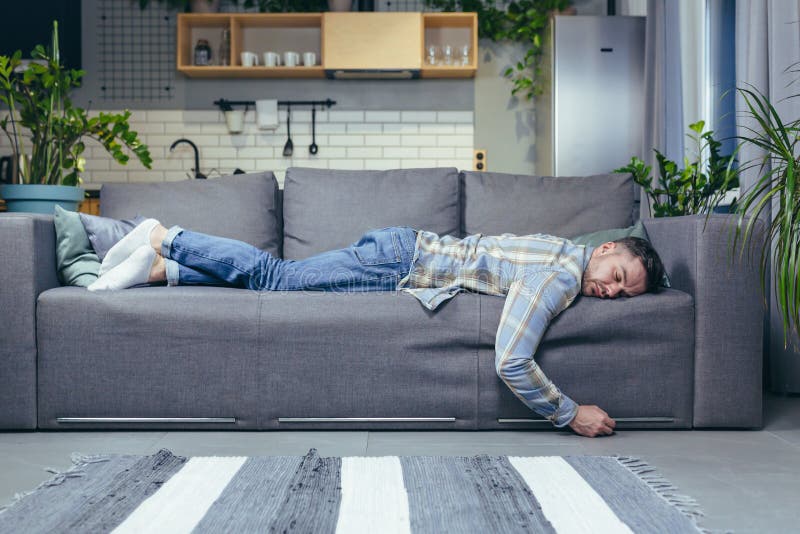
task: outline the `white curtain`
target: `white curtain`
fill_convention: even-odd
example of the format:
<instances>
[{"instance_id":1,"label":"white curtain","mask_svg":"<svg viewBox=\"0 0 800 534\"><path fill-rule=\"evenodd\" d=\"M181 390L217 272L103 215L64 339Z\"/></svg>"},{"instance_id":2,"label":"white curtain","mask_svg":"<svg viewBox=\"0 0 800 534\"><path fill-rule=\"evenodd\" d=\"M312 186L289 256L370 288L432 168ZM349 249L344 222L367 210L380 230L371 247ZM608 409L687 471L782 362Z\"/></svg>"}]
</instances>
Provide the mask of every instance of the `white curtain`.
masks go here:
<instances>
[{"instance_id":1,"label":"white curtain","mask_svg":"<svg viewBox=\"0 0 800 534\"><path fill-rule=\"evenodd\" d=\"M786 72L787 68L800 61L800 0L736 0L736 68L737 86L751 85L767 96L783 120L793 120L800 116L800 98L786 99L793 94L800 94L800 74ZM772 300L769 325L767 329L769 352L768 368L772 389L783 392L800 392L800 353L790 345L788 349L784 349L782 322ZM747 135L744 126L756 127L744 117L745 106L742 98L737 95L737 123L739 127L739 135ZM742 191L751 188L757 181L757 171L754 169L741 177ZM747 161L760 156L759 151L752 146L745 146L740 153L740 161ZM800 340L794 338L794 347L800 346Z\"/></svg>"},{"instance_id":2,"label":"white curtain","mask_svg":"<svg viewBox=\"0 0 800 534\"><path fill-rule=\"evenodd\" d=\"M681 30L680 3L673 0L648 0L647 9L645 57L645 102L643 154L639 155L645 162L653 167L653 172L657 173L657 165L653 148L658 149L669 159L675 161L683 161L684 150L681 45L680 38ZM641 217L649 217L648 199L642 194L640 210Z\"/></svg>"}]
</instances>

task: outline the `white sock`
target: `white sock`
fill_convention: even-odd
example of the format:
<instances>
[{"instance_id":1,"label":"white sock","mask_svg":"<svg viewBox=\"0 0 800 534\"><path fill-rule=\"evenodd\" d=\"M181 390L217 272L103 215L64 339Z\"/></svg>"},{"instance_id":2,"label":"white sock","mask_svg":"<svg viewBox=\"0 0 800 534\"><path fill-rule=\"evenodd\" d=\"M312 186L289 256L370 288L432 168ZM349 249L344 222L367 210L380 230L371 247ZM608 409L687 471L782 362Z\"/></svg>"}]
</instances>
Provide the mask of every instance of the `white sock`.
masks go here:
<instances>
[{"instance_id":1,"label":"white sock","mask_svg":"<svg viewBox=\"0 0 800 534\"><path fill-rule=\"evenodd\" d=\"M159 224L159 221L155 219L146 219L136 227L112 247L104 258L101 265L99 272L101 276L123 262L136 250L143 245L150 245L150 235L155 226Z\"/></svg>"},{"instance_id":2,"label":"white sock","mask_svg":"<svg viewBox=\"0 0 800 534\"><path fill-rule=\"evenodd\" d=\"M139 247L124 261L112 269L101 276L87 288L90 291L123 289L147 282L156 256L155 250L148 244Z\"/></svg>"}]
</instances>

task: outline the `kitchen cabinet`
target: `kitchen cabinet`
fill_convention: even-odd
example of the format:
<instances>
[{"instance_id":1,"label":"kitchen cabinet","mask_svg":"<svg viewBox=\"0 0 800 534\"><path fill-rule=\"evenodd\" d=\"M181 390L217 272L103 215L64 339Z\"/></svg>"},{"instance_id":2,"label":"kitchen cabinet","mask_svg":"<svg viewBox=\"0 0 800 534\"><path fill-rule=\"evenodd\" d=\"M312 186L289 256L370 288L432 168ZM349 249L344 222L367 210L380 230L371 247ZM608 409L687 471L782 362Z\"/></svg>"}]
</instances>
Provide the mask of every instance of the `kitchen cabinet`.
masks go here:
<instances>
[{"instance_id":1,"label":"kitchen cabinet","mask_svg":"<svg viewBox=\"0 0 800 534\"><path fill-rule=\"evenodd\" d=\"M177 70L190 77L215 78L304 78L349 77L354 78L399 77L444 78L474 77L477 67L477 15L473 13L427 13L399 12L331 13L230 14L178 14ZM277 52L280 56L290 51L299 53L299 66L264 66L264 52ZM193 65L194 47L201 38L207 40L211 49L211 64L206 67ZM219 50L225 29L230 34L230 56L226 65L220 65ZM244 51L256 53L259 66L243 66L241 55ZM315 66L302 65L303 55L309 52L316 56ZM435 64L428 60L427 48L430 44L438 48ZM443 53L448 45L452 51L451 61Z\"/></svg>"}]
</instances>

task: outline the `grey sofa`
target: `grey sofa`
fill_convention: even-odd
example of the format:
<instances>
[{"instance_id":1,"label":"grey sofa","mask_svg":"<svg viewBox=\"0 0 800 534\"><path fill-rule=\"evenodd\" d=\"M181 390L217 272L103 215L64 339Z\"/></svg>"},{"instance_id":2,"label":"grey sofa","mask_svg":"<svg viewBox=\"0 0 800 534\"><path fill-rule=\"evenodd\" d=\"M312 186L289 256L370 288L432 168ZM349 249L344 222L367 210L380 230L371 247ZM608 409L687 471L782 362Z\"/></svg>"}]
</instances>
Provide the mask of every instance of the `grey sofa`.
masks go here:
<instances>
[{"instance_id":1,"label":"grey sofa","mask_svg":"<svg viewBox=\"0 0 800 534\"><path fill-rule=\"evenodd\" d=\"M52 217L0 214L0 325L0 429L544 429L552 426L519 402L495 374L493 345L504 298L464 292L432 314L403 292L341 294L305 292L264 293L216 287L145 287L116 292L91 293L80 287L59 287L56 276ZM581 297L551 324L535 357L550 378L577 402L602 406L624 428L760 427L762 423L762 305L755 263L731 254L729 216L645 219L645 227L671 278L672 288L630 299L610 301ZM244 240L293 260L351 243L369 229L403 224L444 234L548 233L569 237L601 229L630 226L635 218L634 186L628 175L550 178L432 169L360 172L290 168L282 191L271 173L167 184L117 184L104 186L100 202L103 215L122 219L140 214L194 229Z\"/></svg>"}]
</instances>

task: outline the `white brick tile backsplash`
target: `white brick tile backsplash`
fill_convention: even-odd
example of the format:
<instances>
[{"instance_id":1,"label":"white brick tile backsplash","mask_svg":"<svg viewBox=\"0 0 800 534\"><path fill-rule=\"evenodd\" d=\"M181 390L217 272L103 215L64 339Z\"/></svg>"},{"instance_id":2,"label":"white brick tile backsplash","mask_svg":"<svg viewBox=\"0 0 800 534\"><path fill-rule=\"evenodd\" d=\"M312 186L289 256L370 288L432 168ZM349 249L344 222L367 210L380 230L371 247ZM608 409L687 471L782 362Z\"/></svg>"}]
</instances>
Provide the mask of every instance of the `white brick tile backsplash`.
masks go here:
<instances>
[{"instance_id":1,"label":"white brick tile backsplash","mask_svg":"<svg viewBox=\"0 0 800 534\"><path fill-rule=\"evenodd\" d=\"M401 164L400 168L406 169L411 168L427 168L436 167L437 163L435 159L408 159L404 160L401 160Z\"/></svg>"},{"instance_id":2,"label":"white brick tile backsplash","mask_svg":"<svg viewBox=\"0 0 800 534\"><path fill-rule=\"evenodd\" d=\"M437 167L454 167L460 170L472 170L472 160L456 159L439 159L435 162Z\"/></svg>"},{"instance_id":3,"label":"white brick tile backsplash","mask_svg":"<svg viewBox=\"0 0 800 534\"><path fill-rule=\"evenodd\" d=\"M473 148L459 147L454 149L455 153L455 157L461 159L469 160L469 165L472 166L472 158L474 154Z\"/></svg>"},{"instance_id":4,"label":"white brick tile backsplash","mask_svg":"<svg viewBox=\"0 0 800 534\"><path fill-rule=\"evenodd\" d=\"M365 115L365 121L369 123L378 122L378 123L393 122L400 122L400 112L389 112L371 111L367 111Z\"/></svg>"},{"instance_id":5,"label":"white brick tile backsplash","mask_svg":"<svg viewBox=\"0 0 800 534\"><path fill-rule=\"evenodd\" d=\"M364 170L365 168L364 161L356 159L346 159L342 160L338 160L330 164L329 168L333 169L346 170Z\"/></svg>"},{"instance_id":6,"label":"white brick tile backsplash","mask_svg":"<svg viewBox=\"0 0 800 534\"><path fill-rule=\"evenodd\" d=\"M397 158L401 159L410 158L418 158L419 154L419 148L415 147L385 147L383 150L383 158Z\"/></svg>"},{"instance_id":7,"label":"white brick tile backsplash","mask_svg":"<svg viewBox=\"0 0 800 534\"><path fill-rule=\"evenodd\" d=\"M472 124L474 115L472 111L439 111L437 114L438 122L467 123Z\"/></svg>"},{"instance_id":8,"label":"white brick tile backsplash","mask_svg":"<svg viewBox=\"0 0 800 534\"><path fill-rule=\"evenodd\" d=\"M343 147L333 147L325 145L320 145L317 157L320 158L343 158L347 157L347 148Z\"/></svg>"},{"instance_id":9,"label":"white brick tile backsplash","mask_svg":"<svg viewBox=\"0 0 800 534\"><path fill-rule=\"evenodd\" d=\"M173 135L175 140L176 139L182 136L188 136L194 134L198 134L202 132L203 124L197 123L184 123L166 123L164 126L164 133Z\"/></svg>"},{"instance_id":10,"label":"white brick tile backsplash","mask_svg":"<svg viewBox=\"0 0 800 534\"><path fill-rule=\"evenodd\" d=\"M365 136L365 145L370 146L396 146L400 145L400 135L384 135L369 135Z\"/></svg>"},{"instance_id":11,"label":"white brick tile backsplash","mask_svg":"<svg viewBox=\"0 0 800 534\"><path fill-rule=\"evenodd\" d=\"M183 121L187 123L224 123L224 117L221 111L198 111L193 110L183 112Z\"/></svg>"},{"instance_id":12,"label":"white brick tile backsplash","mask_svg":"<svg viewBox=\"0 0 800 534\"><path fill-rule=\"evenodd\" d=\"M381 124L372 124L363 123L359 124L347 124L347 134L378 134L382 132L382 128Z\"/></svg>"},{"instance_id":13,"label":"white brick tile backsplash","mask_svg":"<svg viewBox=\"0 0 800 534\"><path fill-rule=\"evenodd\" d=\"M451 134L455 133L455 125L451 124L419 124L419 134Z\"/></svg>"},{"instance_id":14,"label":"white brick tile backsplash","mask_svg":"<svg viewBox=\"0 0 800 534\"><path fill-rule=\"evenodd\" d=\"M411 122L415 123L432 122L437 122L436 112L418 111L403 111L401 114L401 121L407 123Z\"/></svg>"},{"instance_id":15,"label":"white brick tile backsplash","mask_svg":"<svg viewBox=\"0 0 800 534\"><path fill-rule=\"evenodd\" d=\"M474 135L474 124L455 124L455 133L458 134Z\"/></svg>"},{"instance_id":16,"label":"white brick tile backsplash","mask_svg":"<svg viewBox=\"0 0 800 534\"><path fill-rule=\"evenodd\" d=\"M364 136L360 135L328 135L328 141L329 145L334 146L364 146Z\"/></svg>"},{"instance_id":17,"label":"white brick tile backsplash","mask_svg":"<svg viewBox=\"0 0 800 534\"><path fill-rule=\"evenodd\" d=\"M226 124L224 123L206 123L201 125L201 133L206 134L211 134L224 135L229 134Z\"/></svg>"},{"instance_id":18,"label":"white brick tile backsplash","mask_svg":"<svg viewBox=\"0 0 800 534\"><path fill-rule=\"evenodd\" d=\"M147 110L134 112L131 123L149 149L153 158L153 168L149 171L133 158L126 166L117 165L103 147L94 141L87 140L85 183L95 188L105 182L141 182L185 180L192 176L194 153L188 145L182 145L170 153L169 146L179 138L185 137L196 143L200 152L201 172L214 176L213 167L225 176L238 167L247 172L273 171L282 185L287 168L294 166L355 170L450 166L471 169L474 131L474 114L470 111L373 111L317 110L316 139L320 152L315 156L309 155L308 146L311 142L311 112L306 109L292 110L292 132L294 157L284 158L282 152L286 139L286 115L283 107L280 111L280 126L275 130L258 130L253 110L246 113L244 133L234 135L228 134L222 113L216 110ZM0 149L8 143L0 140ZM116 113L120 110L102 110Z\"/></svg>"},{"instance_id":19,"label":"white brick tile backsplash","mask_svg":"<svg viewBox=\"0 0 800 534\"><path fill-rule=\"evenodd\" d=\"M379 147L352 147L347 149L347 158L380 158L382 155L382 149Z\"/></svg>"},{"instance_id":20,"label":"white brick tile backsplash","mask_svg":"<svg viewBox=\"0 0 800 534\"><path fill-rule=\"evenodd\" d=\"M433 147L437 146L437 136L431 135L404 135L401 140L401 144L404 146L416 146L420 147L424 146ZM444 137L451 137L449 136L441 136Z\"/></svg>"},{"instance_id":21,"label":"white brick tile backsplash","mask_svg":"<svg viewBox=\"0 0 800 534\"><path fill-rule=\"evenodd\" d=\"M455 149L448 147L436 147L432 148L426 147L421 147L419 151L419 158L431 158L442 159L446 158L450 159L455 157Z\"/></svg>"},{"instance_id":22,"label":"white brick tile backsplash","mask_svg":"<svg viewBox=\"0 0 800 534\"><path fill-rule=\"evenodd\" d=\"M316 132L319 134L341 134L346 133L347 124L337 123L324 123L320 124L319 121L316 126Z\"/></svg>"},{"instance_id":23,"label":"white brick tile backsplash","mask_svg":"<svg viewBox=\"0 0 800 534\"><path fill-rule=\"evenodd\" d=\"M140 134L163 134L165 130L164 123L143 123L139 122L135 123L131 122L130 125L131 130L135 131Z\"/></svg>"},{"instance_id":24,"label":"white brick tile backsplash","mask_svg":"<svg viewBox=\"0 0 800 534\"><path fill-rule=\"evenodd\" d=\"M237 155L237 149L232 147L203 147L201 154L203 157L216 158L235 158Z\"/></svg>"},{"instance_id":25,"label":"white brick tile backsplash","mask_svg":"<svg viewBox=\"0 0 800 534\"><path fill-rule=\"evenodd\" d=\"M156 171L152 170L153 171L134 171L128 173L128 181L133 182L159 182L164 181L164 176L163 172Z\"/></svg>"},{"instance_id":26,"label":"white brick tile backsplash","mask_svg":"<svg viewBox=\"0 0 800 534\"><path fill-rule=\"evenodd\" d=\"M438 146L466 147L471 147L473 144L473 137L468 135L444 135L438 137Z\"/></svg>"},{"instance_id":27,"label":"white brick tile backsplash","mask_svg":"<svg viewBox=\"0 0 800 534\"><path fill-rule=\"evenodd\" d=\"M223 175L230 174L237 168L244 170L259 170L257 162L260 160L252 159L237 158L235 159L221 159L216 167Z\"/></svg>"},{"instance_id":28,"label":"white brick tile backsplash","mask_svg":"<svg viewBox=\"0 0 800 534\"><path fill-rule=\"evenodd\" d=\"M273 147L268 147L261 146L257 147L252 147L240 148L237 152L236 157L241 158L250 158L254 159L259 158L272 158L274 154L274 150Z\"/></svg>"},{"instance_id":29,"label":"white brick tile backsplash","mask_svg":"<svg viewBox=\"0 0 800 534\"><path fill-rule=\"evenodd\" d=\"M328 111L328 122L334 123L335 122L343 122L347 123L364 122L364 111Z\"/></svg>"},{"instance_id":30,"label":"white brick tile backsplash","mask_svg":"<svg viewBox=\"0 0 800 534\"><path fill-rule=\"evenodd\" d=\"M419 125L410 123L406 124L400 123L385 123L383 126L384 133L393 134L415 134L419 132Z\"/></svg>"},{"instance_id":31,"label":"white brick tile backsplash","mask_svg":"<svg viewBox=\"0 0 800 534\"><path fill-rule=\"evenodd\" d=\"M369 159L365 161L365 168L369 170L388 170L400 168L400 159Z\"/></svg>"}]
</instances>

